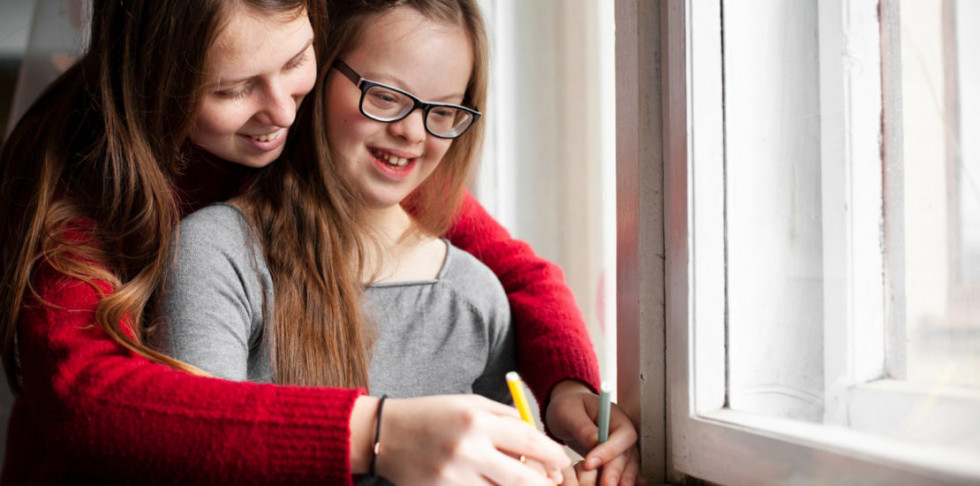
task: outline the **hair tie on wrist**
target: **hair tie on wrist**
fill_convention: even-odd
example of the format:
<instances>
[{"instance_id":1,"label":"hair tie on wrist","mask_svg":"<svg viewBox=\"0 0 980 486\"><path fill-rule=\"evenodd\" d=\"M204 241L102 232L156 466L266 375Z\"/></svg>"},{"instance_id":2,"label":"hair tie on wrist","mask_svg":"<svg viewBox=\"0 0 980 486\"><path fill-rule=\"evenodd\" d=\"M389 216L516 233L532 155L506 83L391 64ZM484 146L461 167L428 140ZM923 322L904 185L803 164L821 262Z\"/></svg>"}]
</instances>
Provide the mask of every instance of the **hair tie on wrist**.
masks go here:
<instances>
[{"instance_id":1,"label":"hair tie on wrist","mask_svg":"<svg viewBox=\"0 0 980 486\"><path fill-rule=\"evenodd\" d=\"M372 476L376 476L376 467L377 457L380 451L380 433L382 413L383 406L387 397L387 393L380 398L377 411L375 436L374 438L373 453L370 464L369 475Z\"/></svg>"}]
</instances>

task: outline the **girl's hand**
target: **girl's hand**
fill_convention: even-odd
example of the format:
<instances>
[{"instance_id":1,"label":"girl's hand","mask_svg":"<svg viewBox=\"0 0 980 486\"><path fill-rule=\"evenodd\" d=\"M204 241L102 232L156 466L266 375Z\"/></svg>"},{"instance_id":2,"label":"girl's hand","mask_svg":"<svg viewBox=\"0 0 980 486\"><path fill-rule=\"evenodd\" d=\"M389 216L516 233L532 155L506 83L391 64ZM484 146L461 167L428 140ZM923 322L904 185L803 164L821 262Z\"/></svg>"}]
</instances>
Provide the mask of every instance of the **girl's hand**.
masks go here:
<instances>
[{"instance_id":1,"label":"girl's hand","mask_svg":"<svg viewBox=\"0 0 980 486\"><path fill-rule=\"evenodd\" d=\"M456 395L387 400L382 414L380 449L376 462L377 474L399 485L520 485L549 486L563 481L561 470L569 466L570 461L561 446L521 420L516 409L476 395ZM523 455L529 461L537 461L545 468L547 476L517 459Z\"/></svg>"},{"instance_id":2,"label":"girl's hand","mask_svg":"<svg viewBox=\"0 0 980 486\"><path fill-rule=\"evenodd\" d=\"M639 454L636 446L637 434L634 426L628 417L619 406L613 403L610 410L609 438L603 445L597 445L598 437L598 419L599 397L579 381L567 380L559 383L552 391L545 419L550 432L586 458L575 471L587 472L602 468L599 485L606 486L645 484L644 480L638 477L639 467ZM579 476L581 484L596 484L594 480L590 480L584 475Z\"/></svg>"},{"instance_id":3,"label":"girl's hand","mask_svg":"<svg viewBox=\"0 0 980 486\"><path fill-rule=\"evenodd\" d=\"M573 467L566 469L564 473L564 481L560 486L596 486L598 481L598 470L593 469L588 471L584 470L584 461L580 461L575 463Z\"/></svg>"}]
</instances>

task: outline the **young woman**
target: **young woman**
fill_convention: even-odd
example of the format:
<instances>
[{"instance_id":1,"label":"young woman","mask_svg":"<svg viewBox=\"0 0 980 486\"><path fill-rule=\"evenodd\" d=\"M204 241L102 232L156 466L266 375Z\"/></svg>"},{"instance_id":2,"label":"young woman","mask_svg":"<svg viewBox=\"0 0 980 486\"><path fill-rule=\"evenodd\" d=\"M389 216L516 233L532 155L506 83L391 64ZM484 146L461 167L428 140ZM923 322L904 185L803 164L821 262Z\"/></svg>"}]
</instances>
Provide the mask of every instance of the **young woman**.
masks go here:
<instances>
[{"instance_id":1,"label":"young woman","mask_svg":"<svg viewBox=\"0 0 980 486\"><path fill-rule=\"evenodd\" d=\"M498 400L507 396L504 373L513 366L507 298L493 274L471 257L438 238L450 224L462 197L482 138L478 110L486 98L487 42L478 6L465 0L400 2L341 2L333 6L322 90L318 90L313 133L327 134L313 150L299 141L296 151L259 173L249 191L230 205L211 206L185 219L166 307L171 322L162 329L163 350L220 377L267 382L366 386L368 364L372 394L395 398L444 393L479 393ZM411 482L413 471L399 468L400 455L417 447L415 436L398 436L399 428L391 427L378 460L396 482ZM372 338L361 331L371 328L359 315L358 302L344 299L355 290L337 292L333 285L344 276L374 283L367 291L369 308L380 329L372 358L367 357ZM300 223L347 210L364 227L318 232L331 225ZM607 468L607 482L632 484L636 471ZM368 246L363 259L355 238L366 231L376 238L377 246ZM233 78L235 61L213 63L210 72ZM398 419L402 401L388 400L384 424ZM318 165L306 159L327 144L330 152ZM255 52L244 39L222 43L241 46L244 53ZM337 382L352 375L362 381Z\"/></svg>"},{"instance_id":2,"label":"young woman","mask_svg":"<svg viewBox=\"0 0 980 486\"><path fill-rule=\"evenodd\" d=\"M181 176L224 164L219 155L200 150L187 137L206 121L200 115L209 95L219 92L201 75L219 33L240 14L267 15L285 25L306 14L315 33L324 26L320 2L202 0L166 2L131 0L124 2L94 1L89 51L39 99L17 125L0 154L0 218L8 227L0 239L0 330L7 379L18 395L10 418L3 484L81 480L118 483L344 482L367 467L359 445L369 443L377 401L365 401L361 390L233 383L186 373L187 366L154 352L144 344L147 308L169 265L176 222L184 208L195 207L220 193ZM453 227L457 245L483 256L499 274L510 270L522 278L508 288L520 336L518 354L537 356L536 367L521 370L537 394L573 417L585 401L559 389L576 379L595 387L595 366L581 322L554 267L533 257L525 245L510 241L471 199ZM510 407L464 399L447 401L414 398L413 419L401 425L425 434L439 429L436 445L486 444L479 468L491 468L498 450L537 459L556 469L566 461L560 449L533 431L507 426L508 434L490 434L515 417ZM291 121L271 113L278 104L295 107L305 94L299 83L288 89L285 77L256 75L245 80L251 112L239 135L245 145L279 155L270 131L249 131L257 124L287 130ZM544 484L538 475L506 467L502 483ZM295 46L273 73L298 73L293 62L303 46ZM525 260L507 261L495 268L494 255L508 254L515 247ZM542 319L532 309L541 305L559 310ZM448 419L467 426L438 429ZM323 52L323 37L313 36L317 51ZM443 462L461 462L461 457L450 455ZM566 347L569 338L580 345Z\"/></svg>"}]
</instances>

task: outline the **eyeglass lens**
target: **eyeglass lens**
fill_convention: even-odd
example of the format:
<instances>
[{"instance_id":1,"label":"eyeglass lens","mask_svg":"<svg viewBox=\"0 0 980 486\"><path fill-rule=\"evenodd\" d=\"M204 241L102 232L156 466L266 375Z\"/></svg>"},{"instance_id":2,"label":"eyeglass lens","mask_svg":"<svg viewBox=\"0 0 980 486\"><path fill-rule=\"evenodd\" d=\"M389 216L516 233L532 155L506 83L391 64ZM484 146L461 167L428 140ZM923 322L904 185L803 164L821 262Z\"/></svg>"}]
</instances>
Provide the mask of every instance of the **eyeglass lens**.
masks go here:
<instances>
[{"instance_id":1,"label":"eyeglass lens","mask_svg":"<svg viewBox=\"0 0 980 486\"><path fill-rule=\"evenodd\" d=\"M404 94L381 86L371 86L364 94L362 102L362 109L367 115L380 121L392 121L401 119L414 109L416 102ZM454 137L464 132L473 121L473 115L467 111L449 106L437 106L432 107L426 112L424 122L427 129L435 135L443 137Z\"/></svg>"}]
</instances>

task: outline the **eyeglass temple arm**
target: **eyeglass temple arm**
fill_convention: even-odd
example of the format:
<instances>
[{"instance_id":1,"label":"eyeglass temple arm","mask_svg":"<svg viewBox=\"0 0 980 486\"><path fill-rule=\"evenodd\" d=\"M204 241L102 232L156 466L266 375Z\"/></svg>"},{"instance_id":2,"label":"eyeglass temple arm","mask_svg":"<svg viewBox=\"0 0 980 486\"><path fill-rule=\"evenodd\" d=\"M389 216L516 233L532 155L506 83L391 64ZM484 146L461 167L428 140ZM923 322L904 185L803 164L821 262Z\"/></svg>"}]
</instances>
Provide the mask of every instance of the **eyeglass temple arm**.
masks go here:
<instances>
[{"instance_id":1,"label":"eyeglass temple arm","mask_svg":"<svg viewBox=\"0 0 980 486\"><path fill-rule=\"evenodd\" d=\"M359 87L362 79L352 68L341 60L337 59L331 66L336 69L340 72L352 82Z\"/></svg>"}]
</instances>

